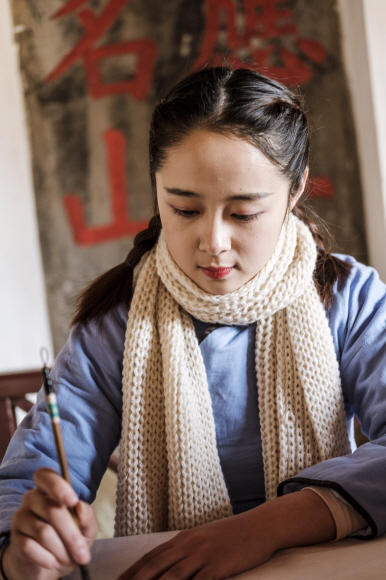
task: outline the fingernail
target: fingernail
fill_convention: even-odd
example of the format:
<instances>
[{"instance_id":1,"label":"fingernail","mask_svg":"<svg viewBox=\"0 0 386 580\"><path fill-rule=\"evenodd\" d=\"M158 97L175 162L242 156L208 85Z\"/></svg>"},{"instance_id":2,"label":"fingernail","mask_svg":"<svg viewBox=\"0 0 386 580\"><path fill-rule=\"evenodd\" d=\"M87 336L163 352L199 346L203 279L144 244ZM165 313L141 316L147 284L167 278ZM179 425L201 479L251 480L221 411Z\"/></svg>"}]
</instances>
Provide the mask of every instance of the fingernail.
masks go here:
<instances>
[{"instance_id":1,"label":"fingernail","mask_svg":"<svg viewBox=\"0 0 386 580\"><path fill-rule=\"evenodd\" d=\"M63 501L68 504L72 505L78 502L78 498L74 491L68 491L63 494Z\"/></svg>"},{"instance_id":2,"label":"fingernail","mask_svg":"<svg viewBox=\"0 0 386 580\"><path fill-rule=\"evenodd\" d=\"M77 562L80 564L84 564L88 563L89 559L89 552L85 549L79 549L77 553Z\"/></svg>"}]
</instances>

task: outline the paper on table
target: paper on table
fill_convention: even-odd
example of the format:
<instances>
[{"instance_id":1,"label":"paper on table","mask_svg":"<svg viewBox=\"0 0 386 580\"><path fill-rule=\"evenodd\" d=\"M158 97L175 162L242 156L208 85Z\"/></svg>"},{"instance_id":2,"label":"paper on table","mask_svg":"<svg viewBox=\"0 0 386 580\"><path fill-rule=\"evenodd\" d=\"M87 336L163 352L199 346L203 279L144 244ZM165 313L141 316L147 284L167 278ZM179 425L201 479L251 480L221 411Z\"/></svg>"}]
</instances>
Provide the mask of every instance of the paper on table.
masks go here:
<instances>
[{"instance_id":1,"label":"paper on table","mask_svg":"<svg viewBox=\"0 0 386 580\"><path fill-rule=\"evenodd\" d=\"M92 561L88 567L90 572L91 580L116 580L117 577L147 552L176 535L179 532L163 532L153 534L132 536L128 537L97 540L94 544L92 551ZM79 580L80 576L77 571L65 577L68 580Z\"/></svg>"},{"instance_id":2,"label":"paper on table","mask_svg":"<svg viewBox=\"0 0 386 580\"><path fill-rule=\"evenodd\" d=\"M334 543L328 543L282 551L277 553L271 560L262 566L233 577L238 580L298 580L302 578L309 580L386 580L386 536L369 541L364 541L349 539ZM177 532L166 532L162 533L96 541L93 550L93 560L90 566L90 572L92 580L114 580L137 560L148 551L173 537ZM80 580L79 572L66 576L66 580Z\"/></svg>"}]
</instances>

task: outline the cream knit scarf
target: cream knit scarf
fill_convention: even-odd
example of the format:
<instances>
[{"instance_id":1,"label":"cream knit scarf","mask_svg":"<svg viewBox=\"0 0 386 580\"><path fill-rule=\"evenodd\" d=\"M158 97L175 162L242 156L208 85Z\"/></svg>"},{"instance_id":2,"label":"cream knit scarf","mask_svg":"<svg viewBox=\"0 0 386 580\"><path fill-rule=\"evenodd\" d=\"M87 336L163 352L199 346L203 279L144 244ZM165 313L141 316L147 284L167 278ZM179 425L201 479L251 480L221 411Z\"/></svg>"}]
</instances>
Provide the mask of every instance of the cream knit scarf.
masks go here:
<instances>
[{"instance_id":1,"label":"cream knit scarf","mask_svg":"<svg viewBox=\"0 0 386 580\"><path fill-rule=\"evenodd\" d=\"M267 500L274 498L279 482L320 461L350 452L346 427L338 364L326 315L312 278L317 252L309 228L290 213L283 227L273 255L264 268L250 281L234 292L224 295L208 294L197 286L180 270L171 257L162 232L155 248L150 251L140 272L134 293L126 334L123 370L123 410L115 533L119 536L188 528L231 515L232 511L217 452L215 427L204 364L190 315L206 322L245 325L258 321L256 335L256 366L266 493Z\"/></svg>"}]
</instances>

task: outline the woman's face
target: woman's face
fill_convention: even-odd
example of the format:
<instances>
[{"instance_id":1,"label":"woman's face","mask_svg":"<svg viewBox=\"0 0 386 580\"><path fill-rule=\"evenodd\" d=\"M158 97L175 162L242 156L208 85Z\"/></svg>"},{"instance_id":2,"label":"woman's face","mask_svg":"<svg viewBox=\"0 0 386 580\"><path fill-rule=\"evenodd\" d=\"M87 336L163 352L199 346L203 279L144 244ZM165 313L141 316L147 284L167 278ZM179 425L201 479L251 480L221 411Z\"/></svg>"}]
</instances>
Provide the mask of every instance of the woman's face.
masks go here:
<instances>
[{"instance_id":1,"label":"woman's face","mask_svg":"<svg viewBox=\"0 0 386 580\"><path fill-rule=\"evenodd\" d=\"M167 245L174 260L184 273L202 289L211 294L226 294L239 288L256 275L265 265L274 251L288 207L289 182L279 171L258 149L248 142L231 134L225 135L205 130L195 130L176 146L169 149L165 164L156 175L158 207Z\"/></svg>"}]
</instances>

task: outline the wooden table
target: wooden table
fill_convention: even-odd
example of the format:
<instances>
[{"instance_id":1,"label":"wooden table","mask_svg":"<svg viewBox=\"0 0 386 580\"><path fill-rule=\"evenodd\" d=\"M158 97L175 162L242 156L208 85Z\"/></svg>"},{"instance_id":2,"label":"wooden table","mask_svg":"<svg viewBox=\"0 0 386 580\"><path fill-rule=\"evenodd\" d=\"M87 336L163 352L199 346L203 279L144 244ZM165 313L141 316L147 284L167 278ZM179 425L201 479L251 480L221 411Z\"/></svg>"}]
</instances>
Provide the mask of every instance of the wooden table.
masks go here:
<instances>
[{"instance_id":1,"label":"wooden table","mask_svg":"<svg viewBox=\"0 0 386 580\"><path fill-rule=\"evenodd\" d=\"M234 577L241 580L386 580L386 536L369 541L346 539L336 543L329 542L312 546L279 551L270 561L259 567ZM174 536L178 532L165 532L161 533L103 540L96 541L93 548L93 560L90 566L91 580L114 580L125 570L144 554L151 549ZM76 572L66 577L67 580L78 580L81 576Z\"/></svg>"}]
</instances>

